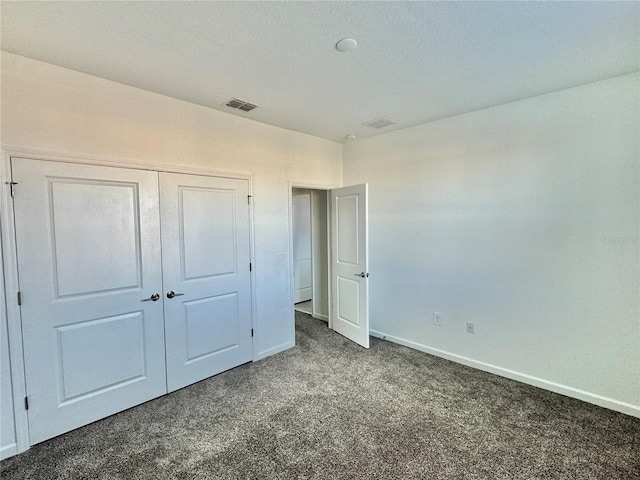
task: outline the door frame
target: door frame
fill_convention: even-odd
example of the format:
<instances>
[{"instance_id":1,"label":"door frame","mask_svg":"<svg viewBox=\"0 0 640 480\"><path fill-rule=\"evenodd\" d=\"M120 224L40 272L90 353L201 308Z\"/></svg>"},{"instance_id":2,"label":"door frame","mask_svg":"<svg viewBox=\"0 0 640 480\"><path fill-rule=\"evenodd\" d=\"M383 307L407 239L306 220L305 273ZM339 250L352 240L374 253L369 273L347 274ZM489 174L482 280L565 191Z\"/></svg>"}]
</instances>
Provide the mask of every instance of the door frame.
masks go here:
<instances>
[{"instance_id":1,"label":"door frame","mask_svg":"<svg viewBox=\"0 0 640 480\"><path fill-rule=\"evenodd\" d=\"M29 450L30 444L28 429L28 413L25 408L26 388L26 381L22 339L21 311L16 301L10 299L16 298L19 290L19 281L13 203L8 183L11 178L11 158L26 158L37 160L96 166L102 166L138 170L239 179L248 181L248 194L253 197L253 175L240 173L159 163L140 163L136 160L123 158L113 158L101 156L69 155L55 152L8 146L2 146L0 172L0 230L1 234L0 243L4 272L4 291L0 297L6 299L6 316L8 324L8 330L17 450L16 454ZM255 271L250 273L251 293L251 322L254 333L252 349L252 362L258 359L258 336L260 332L255 322L257 318ZM249 202L249 229L250 261L255 266L254 215L253 202Z\"/></svg>"},{"instance_id":2,"label":"door frame","mask_svg":"<svg viewBox=\"0 0 640 480\"><path fill-rule=\"evenodd\" d=\"M26 386L26 380L24 364L20 310L16 298L18 290L17 251L15 240L14 218L11 197L11 192L6 182L11 181L9 155L3 152L2 165L0 169L0 186L2 190L0 197L0 230L2 234L1 243L4 274L4 287L1 296L2 304L6 314L10 361L16 443L16 454L24 452L29 448L28 425L28 416L25 408ZM15 301L8 301L11 297Z\"/></svg>"},{"instance_id":3,"label":"door frame","mask_svg":"<svg viewBox=\"0 0 640 480\"><path fill-rule=\"evenodd\" d=\"M288 180L288 216L289 246L288 244L289 272L288 278L289 286L289 300L288 304L291 311L290 315L291 323L291 343L295 346L295 312L294 303L295 293L293 259L293 189L299 189L323 191L327 193L327 247L328 253L326 261L329 273L327 281L328 303L328 326L332 329L331 302L332 302L331 293L330 257L331 259L331 218L329 209L330 205L330 200L329 191L336 188L340 188L340 185L332 185L330 186L306 183ZM312 256L312 278L314 272ZM311 201L313 204L313 194ZM312 246L312 254L313 256L313 244Z\"/></svg>"}]
</instances>

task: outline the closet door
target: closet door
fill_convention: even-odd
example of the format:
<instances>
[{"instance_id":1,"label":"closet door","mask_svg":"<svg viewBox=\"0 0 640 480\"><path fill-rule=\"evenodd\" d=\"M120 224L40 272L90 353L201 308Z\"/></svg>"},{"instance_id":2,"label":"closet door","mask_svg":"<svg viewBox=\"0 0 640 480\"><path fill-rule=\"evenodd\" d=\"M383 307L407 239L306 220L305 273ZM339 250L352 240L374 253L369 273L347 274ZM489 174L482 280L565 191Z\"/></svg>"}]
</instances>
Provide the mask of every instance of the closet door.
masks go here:
<instances>
[{"instance_id":1,"label":"closet door","mask_svg":"<svg viewBox=\"0 0 640 480\"><path fill-rule=\"evenodd\" d=\"M244 180L160 173L162 243L164 287L167 376L168 391L172 391L250 361L252 357L249 229L248 182Z\"/></svg>"},{"instance_id":2,"label":"closet door","mask_svg":"<svg viewBox=\"0 0 640 480\"><path fill-rule=\"evenodd\" d=\"M148 400L166 392L158 183L158 174L154 172L23 159L12 159L13 180L17 185L14 203L19 277L22 300L21 310L27 387L30 444L34 444Z\"/></svg>"}]
</instances>

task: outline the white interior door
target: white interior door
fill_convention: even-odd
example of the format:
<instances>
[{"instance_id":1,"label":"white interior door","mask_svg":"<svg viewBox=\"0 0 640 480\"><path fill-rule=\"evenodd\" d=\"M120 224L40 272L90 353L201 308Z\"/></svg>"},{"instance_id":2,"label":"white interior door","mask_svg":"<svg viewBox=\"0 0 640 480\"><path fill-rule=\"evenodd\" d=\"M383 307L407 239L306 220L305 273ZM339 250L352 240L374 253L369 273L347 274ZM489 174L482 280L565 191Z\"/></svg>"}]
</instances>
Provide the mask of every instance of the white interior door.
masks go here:
<instances>
[{"instance_id":1,"label":"white interior door","mask_svg":"<svg viewBox=\"0 0 640 480\"><path fill-rule=\"evenodd\" d=\"M22 297L21 309L26 379L29 402L28 414L30 443L34 444L166 393L164 346L163 301L150 301L154 294L162 294L161 255L157 173L152 172L21 159L12 159L13 181L18 183L14 204L19 278Z\"/></svg>"},{"instance_id":2,"label":"white interior door","mask_svg":"<svg viewBox=\"0 0 640 480\"><path fill-rule=\"evenodd\" d=\"M331 285L332 295L331 318L332 329L366 348L369 348L368 285L368 211L367 184L363 184L331 190Z\"/></svg>"},{"instance_id":3,"label":"white interior door","mask_svg":"<svg viewBox=\"0 0 640 480\"><path fill-rule=\"evenodd\" d=\"M311 264L312 260L311 249L311 195L307 193L305 194L294 194L292 198L293 242L294 280L294 303L304 302L312 299L312 269Z\"/></svg>"},{"instance_id":4,"label":"white interior door","mask_svg":"<svg viewBox=\"0 0 640 480\"><path fill-rule=\"evenodd\" d=\"M244 180L160 173L163 264L164 268L167 378L168 390L172 391L252 360L249 225L248 182Z\"/></svg>"}]
</instances>

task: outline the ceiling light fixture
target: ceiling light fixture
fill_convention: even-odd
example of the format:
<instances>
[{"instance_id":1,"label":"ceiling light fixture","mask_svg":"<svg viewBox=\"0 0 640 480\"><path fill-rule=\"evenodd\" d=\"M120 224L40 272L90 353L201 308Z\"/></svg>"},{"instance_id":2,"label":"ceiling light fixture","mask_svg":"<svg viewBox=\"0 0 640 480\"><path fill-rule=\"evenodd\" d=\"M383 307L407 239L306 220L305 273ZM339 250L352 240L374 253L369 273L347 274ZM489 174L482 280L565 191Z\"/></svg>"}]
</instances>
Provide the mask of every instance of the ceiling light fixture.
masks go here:
<instances>
[{"instance_id":1,"label":"ceiling light fixture","mask_svg":"<svg viewBox=\"0 0 640 480\"><path fill-rule=\"evenodd\" d=\"M350 134L346 135L345 139L348 140L355 140L357 137L357 135L353 134Z\"/></svg>"},{"instance_id":2,"label":"ceiling light fixture","mask_svg":"<svg viewBox=\"0 0 640 480\"><path fill-rule=\"evenodd\" d=\"M335 46L338 51L343 52L348 52L354 50L357 46L358 45L356 40L351 38L346 38L337 42Z\"/></svg>"}]
</instances>

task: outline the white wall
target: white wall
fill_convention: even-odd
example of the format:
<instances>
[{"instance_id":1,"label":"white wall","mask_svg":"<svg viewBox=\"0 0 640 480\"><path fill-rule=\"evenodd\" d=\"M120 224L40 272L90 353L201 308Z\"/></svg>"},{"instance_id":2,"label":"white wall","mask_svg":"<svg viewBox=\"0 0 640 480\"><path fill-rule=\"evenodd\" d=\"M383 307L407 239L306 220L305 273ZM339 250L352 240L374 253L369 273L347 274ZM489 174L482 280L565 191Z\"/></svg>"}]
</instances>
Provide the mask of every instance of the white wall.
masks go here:
<instances>
[{"instance_id":1,"label":"white wall","mask_svg":"<svg viewBox=\"0 0 640 480\"><path fill-rule=\"evenodd\" d=\"M640 416L640 260L640 165L639 74L632 74L349 143L344 150L344 184L370 183L371 328L397 341L456 360ZM443 312L443 327L432 323L432 311ZM475 335L465 333L465 322L475 322Z\"/></svg>"},{"instance_id":2,"label":"white wall","mask_svg":"<svg viewBox=\"0 0 640 480\"><path fill-rule=\"evenodd\" d=\"M302 184L342 185L342 146L334 142L270 126L196 105L3 52L2 57L2 145L4 150L24 149L49 152L74 157L92 157L142 165L164 165L182 168L210 169L253 175L256 301L254 322L258 357L293 346L289 267L276 262L276 254L288 254L288 212L289 180Z\"/></svg>"}]
</instances>

